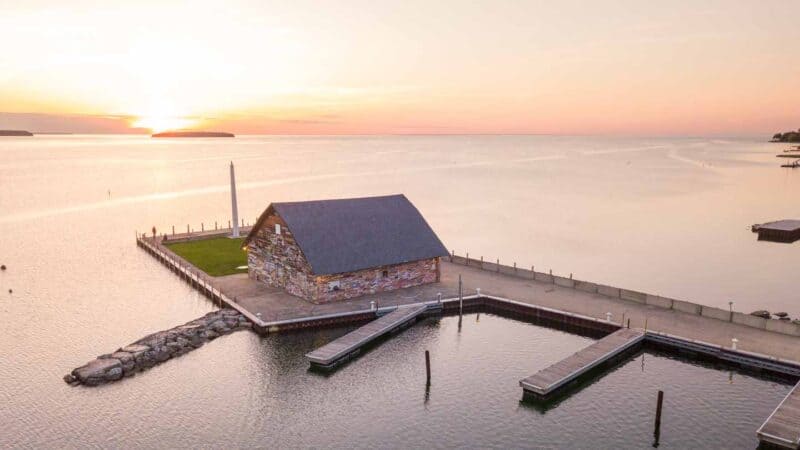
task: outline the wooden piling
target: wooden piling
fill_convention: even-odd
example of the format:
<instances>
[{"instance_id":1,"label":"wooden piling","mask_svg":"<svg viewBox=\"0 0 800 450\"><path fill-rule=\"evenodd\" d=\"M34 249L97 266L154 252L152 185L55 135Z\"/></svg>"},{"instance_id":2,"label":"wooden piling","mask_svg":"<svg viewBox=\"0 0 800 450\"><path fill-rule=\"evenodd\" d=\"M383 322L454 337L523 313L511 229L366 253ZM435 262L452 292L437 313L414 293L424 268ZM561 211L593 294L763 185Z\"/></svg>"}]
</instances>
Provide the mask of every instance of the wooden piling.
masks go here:
<instances>
[{"instance_id":1,"label":"wooden piling","mask_svg":"<svg viewBox=\"0 0 800 450\"><path fill-rule=\"evenodd\" d=\"M655 438L654 446L658 447L659 443L660 433L661 417L663 401L663 391L659 390L658 392L656 413L655 420L654 438Z\"/></svg>"},{"instance_id":2,"label":"wooden piling","mask_svg":"<svg viewBox=\"0 0 800 450\"><path fill-rule=\"evenodd\" d=\"M425 351L426 371L426 381L427 385L430 385L431 379L430 357L429 351L427 350Z\"/></svg>"}]
</instances>

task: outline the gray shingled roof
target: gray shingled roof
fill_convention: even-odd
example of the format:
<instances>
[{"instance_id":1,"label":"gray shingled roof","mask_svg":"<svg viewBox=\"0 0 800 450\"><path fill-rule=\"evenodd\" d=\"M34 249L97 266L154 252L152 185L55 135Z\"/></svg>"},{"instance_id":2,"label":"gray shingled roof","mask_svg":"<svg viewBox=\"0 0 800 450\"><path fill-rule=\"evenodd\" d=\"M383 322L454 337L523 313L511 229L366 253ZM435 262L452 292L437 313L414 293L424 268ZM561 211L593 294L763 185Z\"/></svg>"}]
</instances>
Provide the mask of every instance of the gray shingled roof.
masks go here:
<instances>
[{"instance_id":1,"label":"gray shingled roof","mask_svg":"<svg viewBox=\"0 0 800 450\"><path fill-rule=\"evenodd\" d=\"M274 203L270 206L283 218L312 268L313 273L319 275L334 274L443 256L448 254L447 250L419 212L403 194L389 196L300 202Z\"/></svg>"}]
</instances>

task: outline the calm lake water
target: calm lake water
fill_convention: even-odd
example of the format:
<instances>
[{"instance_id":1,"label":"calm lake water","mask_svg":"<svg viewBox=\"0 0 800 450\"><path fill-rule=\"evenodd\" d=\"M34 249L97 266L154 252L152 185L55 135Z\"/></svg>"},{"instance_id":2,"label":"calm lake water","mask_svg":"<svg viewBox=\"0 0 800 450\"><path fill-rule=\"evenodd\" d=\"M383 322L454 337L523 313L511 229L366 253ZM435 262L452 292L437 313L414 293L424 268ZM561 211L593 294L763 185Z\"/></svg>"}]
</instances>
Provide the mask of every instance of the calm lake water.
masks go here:
<instances>
[{"instance_id":1,"label":"calm lake water","mask_svg":"<svg viewBox=\"0 0 800 450\"><path fill-rule=\"evenodd\" d=\"M228 160L236 163L241 214L250 222L272 201L404 193L416 204L448 247L477 256L544 268L585 279L726 308L729 300L741 312L764 308L800 316L794 269L800 265L799 244L760 243L748 228L754 223L798 216L799 173L780 168L775 156L784 146L745 140L566 137L244 137L227 140L152 140L145 137L45 136L0 139L0 262L9 268L0 274L0 401L0 447L235 447L262 446L453 447L650 446L655 390L666 390L662 447L753 447L755 430L790 388L782 384L729 373L644 353L544 413L521 403L517 380L589 344L586 338L484 315L467 318L460 334L452 318L421 323L328 378L308 373L302 354L346 330L258 338L252 333L239 332L131 379L97 389L69 388L60 378L72 368L146 334L193 319L213 306L134 245L134 230L212 227L229 219ZM423 350L433 353L434 384L425 402Z\"/></svg>"}]
</instances>

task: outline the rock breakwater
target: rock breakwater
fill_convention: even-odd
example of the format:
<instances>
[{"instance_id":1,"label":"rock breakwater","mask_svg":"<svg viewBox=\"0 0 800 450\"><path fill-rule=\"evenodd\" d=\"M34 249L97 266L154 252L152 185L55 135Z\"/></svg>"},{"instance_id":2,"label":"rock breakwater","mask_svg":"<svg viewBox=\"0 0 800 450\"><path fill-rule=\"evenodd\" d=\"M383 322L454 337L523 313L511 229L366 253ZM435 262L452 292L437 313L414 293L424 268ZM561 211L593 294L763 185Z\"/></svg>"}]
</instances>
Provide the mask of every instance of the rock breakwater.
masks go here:
<instances>
[{"instance_id":1,"label":"rock breakwater","mask_svg":"<svg viewBox=\"0 0 800 450\"><path fill-rule=\"evenodd\" d=\"M64 381L70 384L93 386L119 380L178 356L189 352L218 337L238 330L252 328L252 324L238 311L231 309L222 309L168 330L157 332L140 339L129 345L118 349L112 353L102 355L64 376Z\"/></svg>"}]
</instances>

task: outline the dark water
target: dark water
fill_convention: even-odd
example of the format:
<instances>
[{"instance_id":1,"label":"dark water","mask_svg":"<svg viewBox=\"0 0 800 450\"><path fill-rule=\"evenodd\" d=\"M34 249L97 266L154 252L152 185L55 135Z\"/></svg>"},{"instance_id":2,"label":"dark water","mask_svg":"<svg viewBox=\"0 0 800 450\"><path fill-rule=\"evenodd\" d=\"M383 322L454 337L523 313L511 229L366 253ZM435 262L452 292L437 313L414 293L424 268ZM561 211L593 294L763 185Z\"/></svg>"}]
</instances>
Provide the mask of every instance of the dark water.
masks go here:
<instances>
[{"instance_id":1,"label":"dark water","mask_svg":"<svg viewBox=\"0 0 800 450\"><path fill-rule=\"evenodd\" d=\"M656 389L666 390L662 447L753 447L755 430L788 390L787 386L735 374L730 385L727 373L651 355L627 364L543 414L522 404L518 380L588 344L585 338L501 319L466 320L461 334L451 318L414 327L328 378L308 373L302 354L344 331L262 338L240 332L126 381L97 389L69 388L60 378L74 367L147 334L188 321L211 309L210 303L134 245L134 230L226 221L229 210L227 162L236 160L241 214L253 218L271 201L406 192L450 248L574 274L583 278L724 307L733 298L735 309L783 309L797 316L795 269L800 262L797 245L758 243L748 229L750 223L796 215L797 174L776 167L775 145L740 140L559 137L247 137L230 141L155 142L144 137L54 136L0 141L0 263L9 266L0 279L0 447L112 448L317 446L348 447L448 447L649 446ZM434 383L425 404L423 350L432 351Z\"/></svg>"}]
</instances>

